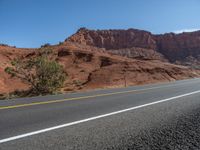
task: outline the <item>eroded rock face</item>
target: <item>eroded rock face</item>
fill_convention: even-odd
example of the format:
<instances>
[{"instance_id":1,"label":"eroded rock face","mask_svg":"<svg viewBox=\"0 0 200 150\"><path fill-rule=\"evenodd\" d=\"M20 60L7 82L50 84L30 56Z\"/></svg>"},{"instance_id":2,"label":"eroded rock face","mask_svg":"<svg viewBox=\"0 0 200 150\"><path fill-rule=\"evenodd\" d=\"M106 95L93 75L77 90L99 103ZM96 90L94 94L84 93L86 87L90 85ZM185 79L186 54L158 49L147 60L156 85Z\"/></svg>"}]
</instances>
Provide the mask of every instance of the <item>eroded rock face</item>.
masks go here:
<instances>
[{"instance_id":1,"label":"eroded rock face","mask_svg":"<svg viewBox=\"0 0 200 150\"><path fill-rule=\"evenodd\" d=\"M188 60L187 57L194 58L190 63L200 57L200 31L189 33L184 33L178 34L170 33L158 35L151 34L151 33L146 31L133 29L123 30L89 30L82 27L78 32L67 39L67 41L75 42L80 44L93 46L101 48L105 48L107 50L111 50L117 54L117 50L119 50L118 54L122 54L131 58L134 58L135 54L140 52L140 56L149 56L149 59L152 59L150 55L153 49L157 53L156 60L158 55L162 55L171 62L175 63L177 60L183 64ZM141 48L141 51L139 52L137 48Z\"/></svg>"},{"instance_id":2,"label":"eroded rock face","mask_svg":"<svg viewBox=\"0 0 200 150\"><path fill-rule=\"evenodd\" d=\"M90 30L83 28L81 28L77 33L73 35L68 39L66 40L73 42L77 42L81 44L95 46L100 48L104 48L108 50L111 49L119 49L126 48L139 47L144 48L155 49L156 47L156 43L151 33L149 32L134 29L122 30Z\"/></svg>"},{"instance_id":3,"label":"eroded rock face","mask_svg":"<svg viewBox=\"0 0 200 150\"><path fill-rule=\"evenodd\" d=\"M186 57L193 56L194 58L198 58L200 55L200 31L196 31L198 32L188 33L176 34L172 33L161 35L154 36L156 37L157 46L157 50L161 53L167 58L171 61L174 62L178 60L181 61L181 60L185 60Z\"/></svg>"},{"instance_id":4,"label":"eroded rock face","mask_svg":"<svg viewBox=\"0 0 200 150\"><path fill-rule=\"evenodd\" d=\"M120 49L116 50L109 50L109 52L119 55L124 56L130 58L136 59L147 60L162 60L163 62L167 62L167 61L164 56L160 53L156 51L151 49L147 49L135 47L131 47L133 48Z\"/></svg>"}]
</instances>

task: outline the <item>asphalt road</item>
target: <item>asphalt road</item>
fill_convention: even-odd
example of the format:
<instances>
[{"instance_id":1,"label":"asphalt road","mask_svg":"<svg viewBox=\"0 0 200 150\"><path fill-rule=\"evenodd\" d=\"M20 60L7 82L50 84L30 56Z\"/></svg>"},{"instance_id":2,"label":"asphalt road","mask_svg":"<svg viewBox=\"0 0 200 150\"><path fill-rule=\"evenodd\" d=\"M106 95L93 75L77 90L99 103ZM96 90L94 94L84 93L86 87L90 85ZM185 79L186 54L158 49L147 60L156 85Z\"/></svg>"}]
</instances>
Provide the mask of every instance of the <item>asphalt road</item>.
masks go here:
<instances>
[{"instance_id":1,"label":"asphalt road","mask_svg":"<svg viewBox=\"0 0 200 150\"><path fill-rule=\"evenodd\" d=\"M168 83L153 84L149 85L115 89L99 90L87 92L62 95L39 97L0 101L0 150L55 150L78 149L92 150L107 149L171 149L200 149L200 79L192 79L190 80L185 80Z\"/></svg>"}]
</instances>

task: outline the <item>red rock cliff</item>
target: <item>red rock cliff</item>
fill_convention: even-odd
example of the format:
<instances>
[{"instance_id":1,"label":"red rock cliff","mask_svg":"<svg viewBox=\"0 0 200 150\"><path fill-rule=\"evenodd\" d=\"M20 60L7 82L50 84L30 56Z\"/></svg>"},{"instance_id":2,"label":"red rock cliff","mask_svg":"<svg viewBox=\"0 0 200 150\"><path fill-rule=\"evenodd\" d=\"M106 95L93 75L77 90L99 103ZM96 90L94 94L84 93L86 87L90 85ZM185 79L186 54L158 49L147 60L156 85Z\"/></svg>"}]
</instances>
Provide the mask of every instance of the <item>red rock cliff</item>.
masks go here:
<instances>
[{"instance_id":1,"label":"red rock cliff","mask_svg":"<svg viewBox=\"0 0 200 150\"><path fill-rule=\"evenodd\" d=\"M129 49L134 47L139 48L145 48L142 53L148 53L146 54L150 56L149 49L154 50L162 55L166 58L171 62L183 61L182 62L190 60L194 60L200 61L200 31L189 33L184 33L178 34L170 33L158 35L151 34L151 33L146 31L133 29L123 30L89 30L85 28L81 28L78 32L67 39L67 41L76 42L80 44L93 46L103 48L107 50L111 50ZM128 53L131 50L127 51Z\"/></svg>"}]
</instances>

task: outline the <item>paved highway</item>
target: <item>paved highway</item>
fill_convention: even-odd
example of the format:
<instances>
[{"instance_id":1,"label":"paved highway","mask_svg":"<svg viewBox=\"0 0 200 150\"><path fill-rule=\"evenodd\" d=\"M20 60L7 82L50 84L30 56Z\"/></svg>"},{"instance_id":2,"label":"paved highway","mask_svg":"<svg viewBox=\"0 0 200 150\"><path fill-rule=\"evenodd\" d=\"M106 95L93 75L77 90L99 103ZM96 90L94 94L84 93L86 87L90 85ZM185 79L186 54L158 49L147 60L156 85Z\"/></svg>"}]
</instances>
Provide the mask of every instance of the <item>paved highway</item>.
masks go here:
<instances>
[{"instance_id":1,"label":"paved highway","mask_svg":"<svg viewBox=\"0 0 200 150\"><path fill-rule=\"evenodd\" d=\"M136 86L124 88L102 90L98 90L87 92L51 96L27 98L11 100L0 101L0 150L44 150L83 149L87 150L104 149L200 149L200 79L192 79L166 83L154 84L142 86Z\"/></svg>"}]
</instances>

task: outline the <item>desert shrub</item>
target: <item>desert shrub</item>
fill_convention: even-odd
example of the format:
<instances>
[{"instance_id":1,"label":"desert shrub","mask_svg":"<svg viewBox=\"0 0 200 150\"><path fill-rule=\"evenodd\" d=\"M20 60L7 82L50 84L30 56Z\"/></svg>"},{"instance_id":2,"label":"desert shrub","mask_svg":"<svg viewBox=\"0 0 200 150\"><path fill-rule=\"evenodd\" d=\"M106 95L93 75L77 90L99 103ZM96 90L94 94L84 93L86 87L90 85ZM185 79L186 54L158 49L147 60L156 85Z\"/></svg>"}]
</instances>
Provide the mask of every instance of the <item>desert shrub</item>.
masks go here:
<instances>
[{"instance_id":1,"label":"desert shrub","mask_svg":"<svg viewBox=\"0 0 200 150\"><path fill-rule=\"evenodd\" d=\"M46 47L42 47L44 48L40 48L38 52L39 52L40 56L48 56L48 55L53 53L53 49Z\"/></svg>"},{"instance_id":2,"label":"desert shrub","mask_svg":"<svg viewBox=\"0 0 200 150\"><path fill-rule=\"evenodd\" d=\"M62 45L63 43L64 42L59 42L58 46L59 45Z\"/></svg>"},{"instance_id":3,"label":"desert shrub","mask_svg":"<svg viewBox=\"0 0 200 150\"><path fill-rule=\"evenodd\" d=\"M6 44L0 43L0 46L9 47L9 46L10 45ZM16 46L10 46L11 47L16 48Z\"/></svg>"},{"instance_id":4,"label":"desert shrub","mask_svg":"<svg viewBox=\"0 0 200 150\"><path fill-rule=\"evenodd\" d=\"M7 46L9 45L5 44L0 43L0 46Z\"/></svg>"},{"instance_id":5,"label":"desert shrub","mask_svg":"<svg viewBox=\"0 0 200 150\"><path fill-rule=\"evenodd\" d=\"M73 83L74 84L77 86L81 86L82 84L83 83L79 80L74 80Z\"/></svg>"},{"instance_id":6,"label":"desert shrub","mask_svg":"<svg viewBox=\"0 0 200 150\"><path fill-rule=\"evenodd\" d=\"M3 100L7 98L7 95L3 93L0 93L0 100Z\"/></svg>"},{"instance_id":7,"label":"desert shrub","mask_svg":"<svg viewBox=\"0 0 200 150\"><path fill-rule=\"evenodd\" d=\"M67 75L64 71L62 66L55 61L50 59L44 55L26 60L21 60L19 59L11 61L12 67L9 67L5 68L5 72L6 72L12 76L10 77L16 77L20 79L24 82L28 83L31 87L30 91L36 95L45 94L50 94L55 92L59 90L63 85Z\"/></svg>"},{"instance_id":8,"label":"desert shrub","mask_svg":"<svg viewBox=\"0 0 200 150\"><path fill-rule=\"evenodd\" d=\"M49 43L48 43L41 45L41 48L43 48L51 46Z\"/></svg>"}]
</instances>

